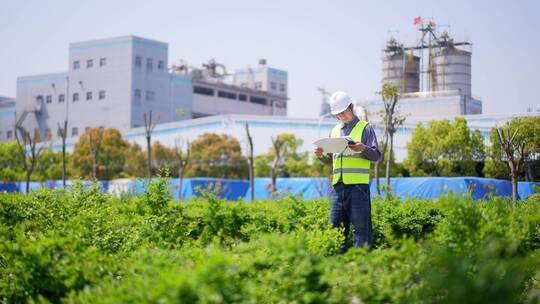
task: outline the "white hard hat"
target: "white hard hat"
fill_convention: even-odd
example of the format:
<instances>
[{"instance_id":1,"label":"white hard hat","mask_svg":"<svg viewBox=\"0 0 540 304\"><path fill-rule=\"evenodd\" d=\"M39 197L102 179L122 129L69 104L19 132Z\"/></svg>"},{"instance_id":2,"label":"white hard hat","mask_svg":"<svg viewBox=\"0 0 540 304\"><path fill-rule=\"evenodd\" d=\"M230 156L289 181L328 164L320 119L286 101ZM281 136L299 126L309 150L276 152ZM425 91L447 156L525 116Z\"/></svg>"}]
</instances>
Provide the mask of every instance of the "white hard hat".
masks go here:
<instances>
[{"instance_id":1,"label":"white hard hat","mask_svg":"<svg viewBox=\"0 0 540 304\"><path fill-rule=\"evenodd\" d=\"M332 115L336 115L346 110L353 102L352 98L346 93L341 91L336 91L338 92L333 93L330 98L330 105L331 113Z\"/></svg>"}]
</instances>

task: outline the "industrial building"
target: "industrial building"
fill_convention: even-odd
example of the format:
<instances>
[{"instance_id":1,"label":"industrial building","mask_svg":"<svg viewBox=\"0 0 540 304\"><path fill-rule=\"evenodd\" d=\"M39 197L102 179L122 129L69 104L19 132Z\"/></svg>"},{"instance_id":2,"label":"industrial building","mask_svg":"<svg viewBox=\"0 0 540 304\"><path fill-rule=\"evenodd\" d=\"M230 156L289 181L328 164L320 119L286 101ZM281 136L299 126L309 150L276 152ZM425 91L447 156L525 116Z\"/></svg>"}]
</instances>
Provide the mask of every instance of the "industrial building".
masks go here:
<instances>
[{"instance_id":1,"label":"industrial building","mask_svg":"<svg viewBox=\"0 0 540 304\"><path fill-rule=\"evenodd\" d=\"M143 114L152 111L159 119L152 136L153 140L173 146L176 139L193 140L206 132L230 135L238 139L244 149L246 144L245 124L248 124L253 138L255 155L268 152L272 145L271 138L287 131L304 140L298 151L313 151L313 141L328 135L337 120L329 115L329 107L326 101L329 92L319 87L323 97L320 118L287 118L288 87L288 72L268 66L266 60L260 60L256 66L238 69L230 73L223 64L211 59L200 67L192 67L184 61L168 65L168 44L134 36L71 43L69 50L69 70L63 73L18 77L16 102L8 98L0 99L0 141L13 140L14 123L30 128L37 126L52 137L52 148L57 150L61 147L55 131L66 118L69 122L67 148L72 150L80 135L89 127L118 128L125 138L146 147ZM435 23L431 21L418 26L423 37L417 43L406 46L391 38L383 51L382 64L382 83L393 83L400 93L399 112L407 117L404 124L397 130L394 140L396 161L401 162L407 154L406 145L418 123L426 123L435 119L466 118L471 129L479 129L487 142L492 127L502 125L513 118L528 115L540 115L540 113L506 114L482 114L482 102L472 94L471 70L471 51L469 42L455 42L447 33L437 34ZM368 115L380 140L383 133L380 115L383 105L380 100L359 101L356 108L360 116Z\"/></svg>"},{"instance_id":2,"label":"industrial building","mask_svg":"<svg viewBox=\"0 0 540 304\"><path fill-rule=\"evenodd\" d=\"M421 35L417 43L405 46L394 38L389 39L383 52L382 63L382 84L387 83L395 85L400 96L400 113L407 117L428 117L439 116L443 113L447 115L467 115L482 114L482 101L472 95L471 43L466 41L456 41L445 31L439 34L435 22L431 21L424 22L420 21L417 26ZM375 100L364 105L371 117L382 110L381 100Z\"/></svg>"},{"instance_id":3,"label":"industrial building","mask_svg":"<svg viewBox=\"0 0 540 304\"><path fill-rule=\"evenodd\" d=\"M68 71L63 73L45 74L17 78L16 109L17 116L16 125L31 130L37 127L45 138L56 139L58 127L68 120L68 137L77 137L89 128L115 128L125 131L142 126L144 114L152 112L155 121L166 123L220 114L244 114L285 116L287 112L287 72L267 66L265 60L261 60L258 66L228 74L224 66L211 60L201 68L194 68L186 65L174 66L168 70L168 44L135 36L119 37L71 43L69 47Z\"/></svg>"},{"instance_id":4,"label":"industrial building","mask_svg":"<svg viewBox=\"0 0 540 304\"><path fill-rule=\"evenodd\" d=\"M391 84L396 87L399 95L399 113L404 116L414 118L423 117L427 119L442 115L471 115L482 114L482 101L472 94L472 69L471 65L472 43L465 41L454 41L446 31L439 34L434 21L421 22L417 24L420 37L418 41L406 46L393 37L389 38L382 52L382 75L381 84ZM383 104L381 99L369 100L360 101L356 104L364 110L370 119L379 119ZM330 112L324 100L321 109L321 115L326 115Z\"/></svg>"},{"instance_id":5,"label":"industrial building","mask_svg":"<svg viewBox=\"0 0 540 304\"><path fill-rule=\"evenodd\" d=\"M15 114L15 99L3 96L0 96L0 141L10 141L14 139L14 131L15 119L16 115Z\"/></svg>"}]
</instances>

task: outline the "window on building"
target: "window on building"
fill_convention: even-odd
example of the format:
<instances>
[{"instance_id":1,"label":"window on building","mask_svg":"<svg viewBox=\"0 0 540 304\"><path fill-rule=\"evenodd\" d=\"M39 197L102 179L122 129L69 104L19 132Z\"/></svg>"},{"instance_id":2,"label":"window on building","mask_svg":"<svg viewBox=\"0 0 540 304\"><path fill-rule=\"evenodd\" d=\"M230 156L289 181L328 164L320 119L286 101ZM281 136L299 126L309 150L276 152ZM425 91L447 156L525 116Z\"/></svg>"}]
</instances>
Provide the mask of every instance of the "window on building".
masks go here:
<instances>
[{"instance_id":1,"label":"window on building","mask_svg":"<svg viewBox=\"0 0 540 304\"><path fill-rule=\"evenodd\" d=\"M141 90L139 89L135 89L134 96L135 104L140 104L141 98Z\"/></svg>"},{"instance_id":2,"label":"window on building","mask_svg":"<svg viewBox=\"0 0 540 304\"><path fill-rule=\"evenodd\" d=\"M142 60L141 56L136 56L135 59L135 65L137 68L141 68L142 66Z\"/></svg>"},{"instance_id":3,"label":"window on building","mask_svg":"<svg viewBox=\"0 0 540 304\"><path fill-rule=\"evenodd\" d=\"M59 103L63 103L65 100L65 96L64 94L60 94L58 97L58 101Z\"/></svg>"},{"instance_id":4,"label":"window on building","mask_svg":"<svg viewBox=\"0 0 540 304\"><path fill-rule=\"evenodd\" d=\"M105 99L105 91L99 91L99 100Z\"/></svg>"},{"instance_id":5,"label":"window on building","mask_svg":"<svg viewBox=\"0 0 540 304\"><path fill-rule=\"evenodd\" d=\"M153 68L153 60L151 58L147 58L146 62L146 66L147 70L152 70Z\"/></svg>"},{"instance_id":6,"label":"window on building","mask_svg":"<svg viewBox=\"0 0 540 304\"><path fill-rule=\"evenodd\" d=\"M43 96L42 95L38 95L37 97L36 95L36 101L39 102L43 102Z\"/></svg>"},{"instance_id":7,"label":"window on building","mask_svg":"<svg viewBox=\"0 0 540 304\"><path fill-rule=\"evenodd\" d=\"M91 92L86 92L86 100L92 100L92 92L90 91Z\"/></svg>"},{"instance_id":8,"label":"window on building","mask_svg":"<svg viewBox=\"0 0 540 304\"><path fill-rule=\"evenodd\" d=\"M231 92L223 91L218 91L218 96L224 98L236 100L236 94Z\"/></svg>"},{"instance_id":9,"label":"window on building","mask_svg":"<svg viewBox=\"0 0 540 304\"><path fill-rule=\"evenodd\" d=\"M148 101L153 101L155 97L155 92L153 91L147 90L145 93L145 99Z\"/></svg>"},{"instance_id":10,"label":"window on building","mask_svg":"<svg viewBox=\"0 0 540 304\"><path fill-rule=\"evenodd\" d=\"M77 127L73 127L72 130L72 137L77 136L78 134L78 129Z\"/></svg>"},{"instance_id":11,"label":"window on building","mask_svg":"<svg viewBox=\"0 0 540 304\"><path fill-rule=\"evenodd\" d=\"M73 64L73 69L76 70L80 68L80 62L78 61L74 61Z\"/></svg>"},{"instance_id":12,"label":"window on building","mask_svg":"<svg viewBox=\"0 0 540 304\"><path fill-rule=\"evenodd\" d=\"M74 93L72 98L73 100L73 102L75 102L79 100L79 93Z\"/></svg>"},{"instance_id":13,"label":"window on building","mask_svg":"<svg viewBox=\"0 0 540 304\"><path fill-rule=\"evenodd\" d=\"M165 61L161 60L159 61L158 62L158 69L160 70L164 70L164 62Z\"/></svg>"},{"instance_id":14,"label":"window on building","mask_svg":"<svg viewBox=\"0 0 540 304\"><path fill-rule=\"evenodd\" d=\"M12 130L8 130L6 136L6 137L8 140L12 139L13 133L13 131Z\"/></svg>"},{"instance_id":15,"label":"window on building","mask_svg":"<svg viewBox=\"0 0 540 304\"><path fill-rule=\"evenodd\" d=\"M277 84L275 82L271 82L271 89L273 90L277 90Z\"/></svg>"},{"instance_id":16,"label":"window on building","mask_svg":"<svg viewBox=\"0 0 540 304\"><path fill-rule=\"evenodd\" d=\"M279 101L275 101L275 106L278 108L286 108L286 103L284 102Z\"/></svg>"},{"instance_id":17,"label":"window on building","mask_svg":"<svg viewBox=\"0 0 540 304\"><path fill-rule=\"evenodd\" d=\"M196 94L212 96L214 96L214 90L211 88L204 87L198 86L194 86L193 91Z\"/></svg>"},{"instance_id":18,"label":"window on building","mask_svg":"<svg viewBox=\"0 0 540 304\"><path fill-rule=\"evenodd\" d=\"M46 103L48 104L52 103L52 96L51 95L47 95L46 98Z\"/></svg>"},{"instance_id":19,"label":"window on building","mask_svg":"<svg viewBox=\"0 0 540 304\"><path fill-rule=\"evenodd\" d=\"M242 101L247 101L247 96L244 94L239 94L238 97L239 100Z\"/></svg>"},{"instance_id":20,"label":"window on building","mask_svg":"<svg viewBox=\"0 0 540 304\"><path fill-rule=\"evenodd\" d=\"M255 89L259 89L258 90L262 89L262 82L255 82Z\"/></svg>"},{"instance_id":21,"label":"window on building","mask_svg":"<svg viewBox=\"0 0 540 304\"><path fill-rule=\"evenodd\" d=\"M280 91L285 92L286 90L286 85L282 83L280 85Z\"/></svg>"},{"instance_id":22,"label":"window on building","mask_svg":"<svg viewBox=\"0 0 540 304\"><path fill-rule=\"evenodd\" d=\"M106 58L100 58L99 64L101 68L102 67L106 65Z\"/></svg>"},{"instance_id":23,"label":"window on building","mask_svg":"<svg viewBox=\"0 0 540 304\"><path fill-rule=\"evenodd\" d=\"M266 105L267 104L267 100L264 98L252 96L250 96L250 102L258 104Z\"/></svg>"},{"instance_id":24,"label":"window on building","mask_svg":"<svg viewBox=\"0 0 540 304\"><path fill-rule=\"evenodd\" d=\"M87 62L87 68L92 68L93 66L93 59L88 59Z\"/></svg>"}]
</instances>

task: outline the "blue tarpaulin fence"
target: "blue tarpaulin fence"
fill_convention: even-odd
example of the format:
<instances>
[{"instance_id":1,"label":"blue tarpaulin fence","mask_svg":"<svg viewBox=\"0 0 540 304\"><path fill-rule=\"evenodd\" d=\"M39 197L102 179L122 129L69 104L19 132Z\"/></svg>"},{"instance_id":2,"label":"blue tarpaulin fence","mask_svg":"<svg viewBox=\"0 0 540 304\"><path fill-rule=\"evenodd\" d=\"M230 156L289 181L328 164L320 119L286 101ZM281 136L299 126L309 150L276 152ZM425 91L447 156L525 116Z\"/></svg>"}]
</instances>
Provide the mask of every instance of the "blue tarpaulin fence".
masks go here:
<instances>
[{"instance_id":1,"label":"blue tarpaulin fence","mask_svg":"<svg viewBox=\"0 0 540 304\"><path fill-rule=\"evenodd\" d=\"M409 177L407 178L391 178L391 185L392 193L403 198L410 198L432 199L451 191L458 195L471 195L474 200L486 198L491 195L500 196L512 196L511 181L487 178L467 177ZM207 190L223 198L230 200L244 199L250 201L249 180L220 179L212 178L184 178L180 189L180 179L169 179L168 187L175 199L186 199L190 197L202 195L200 190ZM278 178L276 183L278 197L290 195L299 196L305 199L311 199L321 197L328 197L331 189L329 178ZM127 193L143 193L146 181L138 179L119 179L108 181L100 182L103 190L114 194ZM254 183L254 199L270 199L271 178L255 178ZM518 189L519 198L524 199L535 192L533 185L540 187L540 182L518 182ZM9 183L0 183L0 191L11 192L25 192L25 182L11 182ZM62 187L62 181L51 181L43 183L33 182L29 186L31 190L43 187L52 189ZM376 194L373 179L370 186L372 197ZM72 185L72 181L68 181L67 185ZM383 178L380 183L385 183Z\"/></svg>"}]
</instances>

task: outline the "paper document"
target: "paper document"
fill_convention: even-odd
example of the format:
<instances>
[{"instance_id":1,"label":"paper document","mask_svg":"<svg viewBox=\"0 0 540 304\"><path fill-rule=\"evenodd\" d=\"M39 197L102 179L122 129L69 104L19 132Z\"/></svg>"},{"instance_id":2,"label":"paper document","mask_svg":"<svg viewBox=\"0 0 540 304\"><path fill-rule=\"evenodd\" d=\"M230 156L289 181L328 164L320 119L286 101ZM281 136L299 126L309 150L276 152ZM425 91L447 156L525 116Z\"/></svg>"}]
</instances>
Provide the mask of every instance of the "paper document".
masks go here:
<instances>
[{"instance_id":1,"label":"paper document","mask_svg":"<svg viewBox=\"0 0 540 304\"><path fill-rule=\"evenodd\" d=\"M313 142L316 146L322 148L324 153L340 153L349 154L354 152L348 148L348 141L355 141L349 136L344 137L330 138L323 138Z\"/></svg>"}]
</instances>

